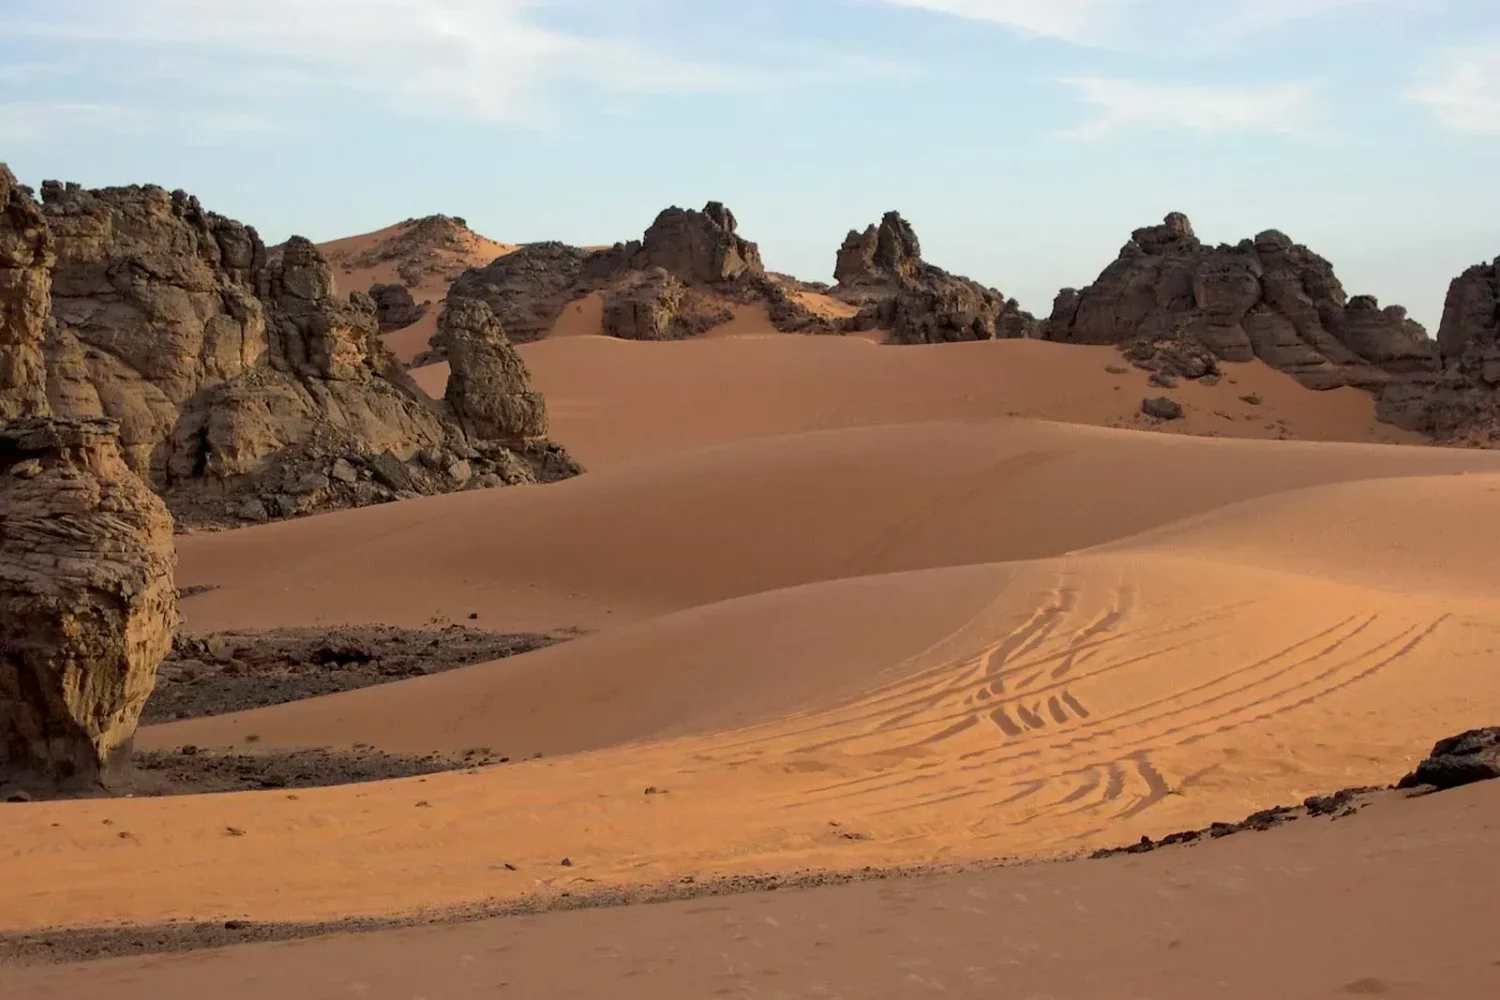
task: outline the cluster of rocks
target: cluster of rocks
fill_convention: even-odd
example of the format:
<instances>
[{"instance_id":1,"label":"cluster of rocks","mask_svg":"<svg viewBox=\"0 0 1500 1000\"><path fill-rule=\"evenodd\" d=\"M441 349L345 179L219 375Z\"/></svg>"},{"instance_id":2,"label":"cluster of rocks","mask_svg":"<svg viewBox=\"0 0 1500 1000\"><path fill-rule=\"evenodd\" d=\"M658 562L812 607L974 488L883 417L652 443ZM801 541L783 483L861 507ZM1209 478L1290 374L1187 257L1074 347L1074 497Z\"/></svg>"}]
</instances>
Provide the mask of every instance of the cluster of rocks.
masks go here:
<instances>
[{"instance_id":1,"label":"cluster of rocks","mask_svg":"<svg viewBox=\"0 0 1500 1000\"><path fill-rule=\"evenodd\" d=\"M56 250L50 272L51 316L44 347L47 396L54 414L79 417L106 416L118 421L125 462L165 498L181 523L206 526L385 501L407 495L561 478L581 471L545 435L544 403L531 389L525 368L494 323L482 328L494 344L464 355L480 359L509 354L508 364L469 373L460 358L453 374L472 410L493 392L496 418L478 424L427 398L380 340L380 306L366 293L338 296L331 266L310 242L296 236L270 256L253 229L207 211L192 197L150 186L93 190L50 182L43 186L41 218Z\"/></svg>"},{"instance_id":2,"label":"cluster of rocks","mask_svg":"<svg viewBox=\"0 0 1500 1000\"><path fill-rule=\"evenodd\" d=\"M490 307L513 342L526 342L544 337L570 302L597 292L603 301L603 333L625 339L664 340L695 336L731 320L736 305L764 306L774 328L786 332L833 334L888 328L895 343L914 343L1030 336L1037 322L1011 299L968 279L954 276L923 261L912 228L894 211L863 234L852 232L838 256L836 287L801 281L766 271L757 245L740 235L735 215L720 202L709 202L700 212L673 206L660 213L641 239L592 251L554 242L532 244L457 277L450 289L449 300L478 299ZM856 307L857 315L839 319L811 309L799 297L804 293L827 294ZM444 349L435 337L432 350L416 359L418 365L444 359Z\"/></svg>"},{"instance_id":3,"label":"cluster of rocks","mask_svg":"<svg viewBox=\"0 0 1500 1000\"><path fill-rule=\"evenodd\" d=\"M1055 342L1117 345L1131 362L1165 379L1218 380L1219 362L1259 359L1316 390L1355 385L1376 395L1378 419L1446 441L1492 443L1500 438L1500 261L1470 268L1452 282L1436 341L1397 304L1382 308L1372 295L1347 295L1328 260L1272 229L1234 245L1206 246L1198 240L1186 215L1171 213L1162 225L1140 228L1094 283L1082 289L1062 289L1038 335Z\"/></svg>"},{"instance_id":4,"label":"cluster of rocks","mask_svg":"<svg viewBox=\"0 0 1500 1000\"><path fill-rule=\"evenodd\" d=\"M905 344L1023 338L1035 336L1038 322L1011 298L967 278L955 276L922 260L919 240L911 225L894 210L862 232L850 231L837 255L833 296L860 308L846 328L854 330L886 329L892 343Z\"/></svg>"},{"instance_id":5,"label":"cluster of rocks","mask_svg":"<svg viewBox=\"0 0 1500 1000\"><path fill-rule=\"evenodd\" d=\"M375 283L368 292L374 304L379 328L382 334L405 328L421 320L428 312L432 304L429 300L418 304L407 285Z\"/></svg>"},{"instance_id":6,"label":"cluster of rocks","mask_svg":"<svg viewBox=\"0 0 1500 1000\"><path fill-rule=\"evenodd\" d=\"M1377 402L1377 414L1382 420L1444 440L1493 445L1500 437L1500 258L1491 263L1475 265L1462 272L1450 285L1436 343L1440 366L1435 372L1384 387Z\"/></svg>"},{"instance_id":7,"label":"cluster of rocks","mask_svg":"<svg viewBox=\"0 0 1500 1000\"><path fill-rule=\"evenodd\" d=\"M1206 246L1198 240L1187 217L1173 212L1162 225L1139 228L1097 280L1083 289L1062 289L1043 332L1046 339L1068 343L1120 345L1137 364L1185 377L1200 377L1221 361L1261 360L1317 389L1348 385L1376 388L1399 376L1433 369L1436 356L1425 330L1396 305L1382 310L1372 296L1347 296L1328 261L1272 229L1234 245Z\"/></svg>"}]
</instances>

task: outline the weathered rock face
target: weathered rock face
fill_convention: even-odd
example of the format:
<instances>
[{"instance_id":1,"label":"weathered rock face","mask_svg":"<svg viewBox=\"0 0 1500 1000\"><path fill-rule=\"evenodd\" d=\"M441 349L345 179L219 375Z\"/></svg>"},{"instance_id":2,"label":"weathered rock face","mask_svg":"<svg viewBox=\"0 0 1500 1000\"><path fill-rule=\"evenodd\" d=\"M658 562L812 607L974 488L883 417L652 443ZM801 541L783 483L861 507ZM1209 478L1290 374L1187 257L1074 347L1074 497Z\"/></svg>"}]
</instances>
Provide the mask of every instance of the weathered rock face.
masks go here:
<instances>
[{"instance_id":1,"label":"weathered rock face","mask_svg":"<svg viewBox=\"0 0 1500 1000\"><path fill-rule=\"evenodd\" d=\"M757 245L737 235L737 222L732 212L719 202L709 202L701 212L672 207L661 212L645 234L632 266L638 269L661 268L688 284L711 284L735 281L743 277L762 277L765 273Z\"/></svg>"},{"instance_id":2,"label":"weathered rock face","mask_svg":"<svg viewBox=\"0 0 1500 1000\"><path fill-rule=\"evenodd\" d=\"M409 289L405 285L375 284L369 289L369 294L375 305L380 332L385 333L405 328L419 321L428 311L430 303L417 303Z\"/></svg>"},{"instance_id":3,"label":"weathered rock face","mask_svg":"<svg viewBox=\"0 0 1500 1000\"><path fill-rule=\"evenodd\" d=\"M153 188L123 188L92 192L57 184L44 185L44 211L59 246L54 278L54 331L47 344L49 398L54 412L74 417L107 416L120 421L124 460L159 491L184 524L258 520L463 488L532 480L521 457L468 435L450 413L426 397L381 341L377 305L362 292L339 298L330 265L309 241L295 236L270 259L253 230L202 210L194 198Z\"/></svg>"},{"instance_id":4,"label":"weathered rock face","mask_svg":"<svg viewBox=\"0 0 1500 1000\"><path fill-rule=\"evenodd\" d=\"M119 422L123 454L129 466L158 488L166 482L173 456L170 445L180 406L206 386L236 377L264 362L269 347L264 311L255 294L256 277L264 265L264 248L254 230L203 210L195 198L151 186L86 191L75 185L43 184L44 214L58 246L51 293L54 330L46 345L49 395L54 412L71 416L107 416Z\"/></svg>"},{"instance_id":5,"label":"weathered rock face","mask_svg":"<svg viewBox=\"0 0 1500 1000\"><path fill-rule=\"evenodd\" d=\"M0 424L0 780L88 783L102 777L115 755L128 747L142 709L152 689L157 665L170 649L177 621L172 522L164 505L120 459L113 421L24 418Z\"/></svg>"},{"instance_id":6,"label":"weathered rock face","mask_svg":"<svg viewBox=\"0 0 1500 1000\"><path fill-rule=\"evenodd\" d=\"M21 186L5 164L0 163L0 420L48 412L42 343L50 307L50 268L54 262L52 238L29 191Z\"/></svg>"},{"instance_id":7,"label":"weathered rock face","mask_svg":"<svg viewBox=\"0 0 1500 1000\"><path fill-rule=\"evenodd\" d=\"M838 282L831 294L862 309L852 324L857 329L886 329L894 343L908 344L1032 337L1037 326L1034 317L1020 309L1017 302L970 279L953 275L922 260L917 233L897 212L887 212L879 225L872 225L862 233L851 231L838 253L835 272Z\"/></svg>"},{"instance_id":8,"label":"weathered rock face","mask_svg":"<svg viewBox=\"0 0 1500 1000\"><path fill-rule=\"evenodd\" d=\"M634 340L673 340L700 334L733 318L733 312L720 301L712 300L695 292L666 270L655 268L606 291L604 296L603 327L605 335Z\"/></svg>"},{"instance_id":9,"label":"weathered rock face","mask_svg":"<svg viewBox=\"0 0 1500 1000\"><path fill-rule=\"evenodd\" d=\"M626 250L596 252L555 242L529 244L482 267L466 271L451 284L449 300L476 299L485 303L499 320L513 343L524 343L545 337L566 305L614 277L624 265L620 258L634 251Z\"/></svg>"},{"instance_id":10,"label":"weathered rock face","mask_svg":"<svg viewBox=\"0 0 1500 1000\"><path fill-rule=\"evenodd\" d=\"M642 240L618 243L606 249L588 250L554 242L527 245L484 266L467 271L450 286L449 299L479 299L489 306L513 343L524 343L545 337L568 304L591 293L602 292L606 299L605 333L635 339L666 339L695 335L732 317L731 304L764 305L777 329L833 333L833 324L807 310L785 291L783 282L765 272L757 246L739 235L734 215L719 202L710 202L701 212L671 207L659 214ZM432 351L418 359L426 363L444 357L435 337Z\"/></svg>"},{"instance_id":11,"label":"weathered rock face","mask_svg":"<svg viewBox=\"0 0 1500 1000\"><path fill-rule=\"evenodd\" d=\"M1083 289L1064 289L1057 297L1044 337L1061 342L1131 346L1131 356L1147 367L1159 367L1173 357L1210 355L1230 362L1258 358L1317 389L1347 385L1378 386L1399 375L1433 370L1436 356L1424 330L1396 306L1381 310L1373 296L1348 297L1327 261L1273 229L1235 246L1206 247L1198 240L1186 216L1174 212L1159 226L1140 228L1093 284Z\"/></svg>"},{"instance_id":12,"label":"weathered rock face","mask_svg":"<svg viewBox=\"0 0 1500 1000\"><path fill-rule=\"evenodd\" d=\"M862 233L850 231L838 253L834 275L837 283L846 287L886 283L904 278L917 278L923 266L919 239L909 223L896 212L886 212L879 225L871 225Z\"/></svg>"},{"instance_id":13,"label":"weathered rock face","mask_svg":"<svg viewBox=\"0 0 1500 1000\"><path fill-rule=\"evenodd\" d=\"M544 398L530 388L529 375L522 359L511 345L490 308L481 300L450 297L440 318L437 339L446 348L451 368L444 398L461 425L471 437L489 440L518 442L543 438L548 428Z\"/></svg>"},{"instance_id":14,"label":"weathered rock face","mask_svg":"<svg viewBox=\"0 0 1500 1000\"><path fill-rule=\"evenodd\" d=\"M1383 420L1446 440L1466 439L1477 444L1492 444L1500 439L1500 258L1492 263L1473 266L1451 282L1437 339L1441 370L1434 376L1395 383L1381 391L1376 412Z\"/></svg>"}]
</instances>

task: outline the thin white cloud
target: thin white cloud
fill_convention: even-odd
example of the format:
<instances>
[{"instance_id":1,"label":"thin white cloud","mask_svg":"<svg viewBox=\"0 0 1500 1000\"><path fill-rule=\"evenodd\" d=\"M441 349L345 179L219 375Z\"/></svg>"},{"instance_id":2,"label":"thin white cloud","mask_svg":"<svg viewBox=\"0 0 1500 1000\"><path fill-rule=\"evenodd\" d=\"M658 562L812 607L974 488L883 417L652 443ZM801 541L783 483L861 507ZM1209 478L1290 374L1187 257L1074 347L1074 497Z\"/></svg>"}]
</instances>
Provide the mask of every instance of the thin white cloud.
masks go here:
<instances>
[{"instance_id":1,"label":"thin white cloud","mask_svg":"<svg viewBox=\"0 0 1500 1000\"><path fill-rule=\"evenodd\" d=\"M1436 121L1444 127L1458 131L1486 135L1500 135L1500 42L1451 49L1442 56L1439 66L1421 83L1408 90L1406 97L1426 106Z\"/></svg>"},{"instance_id":2,"label":"thin white cloud","mask_svg":"<svg viewBox=\"0 0 1500 1000\"><path fill-rule=\"evenodd\" d=\"M1321 116L1312 87L1299 83L1256 86L1188 86L1082 76L1062 81L1076 89L1080 98L1097 110L1095 118L1061 133L1064 137L1084 141L1100 141L1130 130L1142 128L1187 130L1210 136L1246 132L1264 132L1307 137L1318 135Z\"/></svg>"},{"instance_id":3,"label":"thin white cloud","mask_svg":"<svg viewBox=\"0 0 1500 1000\"><path fill-rule=\"evenodd\" d=\"M992 23L1026 37L1048 38L1083 46L1118 49L1161 49L1184 45L1222 45L1288 21L1306 19L1357 6L1389 3L1393 0L873 0L878 3L923 10Z\"/></svg>"},{"instance_id":4,"label":"thin white cloud","mask_svg":"<svg viewBox=\"0 0 1500 1000\"><path fill-rule=\"evenodd\" d=\"M1122 23L1123 16L1140 0L876 0L886 4L913 8L996 24L1026 36L1051 38L1082 45L1105 45Z\"/></svg>"},{"instance_id":5,"label":"thin white cloud","mask_svg":"<svg viewBox=\"0 0 1500 1000\"><path fill-rule=\"evenodd\" d=\"M634 93L716 89L732 82L727 72L708 65L659 57L620 40L591 38L546 27L537 20L538 0L50 0L29 16L0 16L0 33L154 50L152 57L158 70L180 59L184 78L203 73L204 56L228 57L212 69L225 76L280 80L365 92L402 110L496 120L525 120L538 114L538 87L548 79L580 80L615 92Z\"/></svg>"},{"instance_id":6,"label":"thin white cloud","mask_svg":"<svg viewBox=\"0 0 1500 1000\"><path fill-rule=\"evenodd\" d=\"M139 130L144 120L143 114L136 109L111 105L56 101L0 101L0 142L29 142L57 132L84 129L94 132L121 134Z\"/></svg>"}]
</instances>

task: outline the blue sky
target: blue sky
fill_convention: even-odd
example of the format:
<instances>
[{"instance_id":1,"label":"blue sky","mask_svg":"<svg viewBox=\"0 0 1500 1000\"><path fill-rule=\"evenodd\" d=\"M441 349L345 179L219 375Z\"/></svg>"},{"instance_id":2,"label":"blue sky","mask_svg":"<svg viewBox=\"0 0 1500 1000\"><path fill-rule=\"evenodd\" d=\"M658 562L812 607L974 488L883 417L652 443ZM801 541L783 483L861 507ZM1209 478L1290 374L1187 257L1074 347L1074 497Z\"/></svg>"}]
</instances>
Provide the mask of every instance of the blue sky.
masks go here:
<instances>
[{"instance_id":1,"label":"blue sky","mask_svg":"<svg viewBox=\"0 0 1500 1000\"><path fill-rule=\"evenodd\" d=\"M1087 283L1115 255L1131 229L1184 210L1204 240L1231 242L1274 226L1332 259L1349 291L1405 304L1434 331L1448 280L1468 265L1500 255L1500 0L19 0L0 0L0 156L29 184L55 177L94 186L146 181L191 190L213 209L254 224L271 243L296 232L320 241L435 212L459 215L496 240L601 243L637 236L662 206L725 200L773 269L827 280L842 235L897 207L917 226L928 260L994 285L1044 315L1058 287Z\"/></svg>"}]
</instances>

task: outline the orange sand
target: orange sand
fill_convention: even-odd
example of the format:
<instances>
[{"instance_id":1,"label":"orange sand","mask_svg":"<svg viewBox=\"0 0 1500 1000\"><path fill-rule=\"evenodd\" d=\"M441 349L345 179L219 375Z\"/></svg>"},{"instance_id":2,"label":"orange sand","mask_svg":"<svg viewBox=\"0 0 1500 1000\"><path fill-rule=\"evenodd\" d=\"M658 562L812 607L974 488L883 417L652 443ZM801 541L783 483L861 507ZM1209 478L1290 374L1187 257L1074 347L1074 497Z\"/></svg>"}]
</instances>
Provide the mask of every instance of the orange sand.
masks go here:
<instances>
[{"instance_id":1,"label":"orange sand","mask_svg":"<svg viewBox=\"0 0 1500 1000\"><path fill-rule=\"evenodd\" d=\"M1374 423L1367 395L1310 392L1260 365L1234 366L1225 384L1176 389L1190 416L1169 434L1141 430L1142 372L1110 373L1114 351L1022 342L895 349L849 339L759 335L646 345L580 335L522 348L552 406L554 430L594 471L564 484L438 497L182 540L180 584L220 586L183 604L191 629L450 618L499 629L583 626L598 634L510 660L291 705L142 730L140 746L373 746L401 752L490 747L516 762L480 771L331 789L3 806L0 928L237 917L260 921L406 913L425 907L724 874L1064 853L1194 826L1332 788L1393 780L1438 737L1500 719L1500 584L1495 581L1500 454L1374 444L1403 437ZM441 391L441 365L417 373L431 391Z\"/></svg>"}]
</instances>

